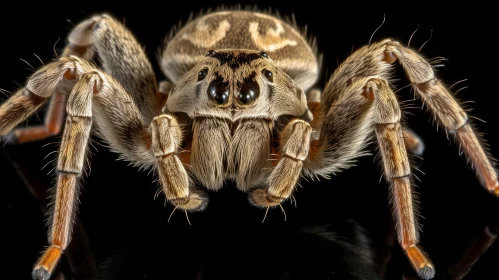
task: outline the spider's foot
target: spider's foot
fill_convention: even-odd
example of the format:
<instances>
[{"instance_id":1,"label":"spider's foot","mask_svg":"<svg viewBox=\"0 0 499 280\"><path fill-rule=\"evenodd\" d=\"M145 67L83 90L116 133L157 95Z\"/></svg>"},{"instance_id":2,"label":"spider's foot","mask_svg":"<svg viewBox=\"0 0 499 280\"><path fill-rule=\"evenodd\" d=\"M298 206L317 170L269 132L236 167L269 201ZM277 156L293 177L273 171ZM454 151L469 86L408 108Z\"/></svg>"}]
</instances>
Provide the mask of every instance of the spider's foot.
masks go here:
<instances>
[{"instance_id":1,"label":"spider's foot","mask_svg":"<svg viewBox=\"0 0 499 280\"><path fill-rule=\"evenodd\" d=\"M49 280L50 276L57 264L61 256L62 252L61 248L57 246L51 245L43 254L36 264L33 270L32 275L33 280Z\"/></svg>"},{"instance_id":2,"label":"spider's foot","mask_svg":"<svg viewBox=\"0 0 499 280\"><path fill-rule=\"evenodd\" d=\"M495 190L493 192L493 194L497 197L499 197L499 187L495 188Z\"/></svg>"},{"instance_id":3,"label":"spider's foot","mask_svg":"<svg viewBox=\"0 0 499 280\"><path fill-rule=\"evenodd\" d=\"M435 269L433 265L426 255L415 245L413 245L406 249L406 253L413 267L416 271L419 277L426 280L433 279L435 275Z\"/></svg>"},{"instance_id":4,"label":"spider's foot","mask_svg":"<svg viewBox=\"0 0 499 280\"><path fill-rule=\"evenodd\" d=\"M191 192L189 196L189 197L178 198L176 199L172 199L171 202L173 205L181 209L189 211L203 211L206 207L208 203L208 198L201 193L199 192Z\"/></svg>"},{"instance_id":5,"label":"spider's foot","mask_svg":"<svg viewBox=\"0 0 499 280\"><path fill-rule=\"evenodd\" d=\"M249 196L249 200L254 206L265 208L279 206L285 199L286 198L275 196L269 193L267 189L255 189Z\"/></svg>"},{"instance_id":6,"label":"spider's foot","mask_svg":"<svg viewBox=\"0 0 499 280\"><path fill-rule=\"evenodd\" d=\"M40 268L35 268L32 273L32 278L35 280L49 280L50 274L45 268L39 267Z\"/></svg>"},{"instance_id":7,"label":"spider's foot","mask_svg":"<svg viewBox=\"0 0 499 280\"><path fill-rule=\"evenodd\" d=\"M403 129L404 143L405 145L407 150L412 154L418 156L422 156L424 152L425 148L424 142L423 141L420 136L418 136L415 132L410 129L406 127Z\"/></svg>"}]
</instances>

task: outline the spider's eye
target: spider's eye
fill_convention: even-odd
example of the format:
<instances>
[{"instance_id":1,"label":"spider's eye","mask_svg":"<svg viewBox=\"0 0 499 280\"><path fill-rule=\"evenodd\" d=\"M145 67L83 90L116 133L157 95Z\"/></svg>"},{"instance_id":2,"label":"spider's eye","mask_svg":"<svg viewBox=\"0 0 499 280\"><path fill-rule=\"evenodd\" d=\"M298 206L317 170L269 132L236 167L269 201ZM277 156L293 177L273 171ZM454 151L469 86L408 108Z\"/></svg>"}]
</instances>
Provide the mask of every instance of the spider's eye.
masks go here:
<instances>
[{"instance_id":1,"label":"spider's eye","mask_svg":"<svg viewBox=\"0 0 499 280\"><path fill-rule=\"evenodd\" d=\"M253 80L250 80L245 82L245 83L241 85L238 97L238 101L243 105L247 105L251 103L258 98L259 94L259 86L257 82Z\"/></svg>"},{"instance_id":2,"label":"spider's eye","mask_svg":"<svg viewBox=\"0 0 499 280\"><path fill-rule=\"evenodd\" d=\"M229 85L227 82L223 82L222 79L214 79L210 84L207 91L208 93L209 98L214 101L217 105L221 105L226 104L229 98Z\"/></svg>"},{"instance_id":3,"label":"spider's eye","mask_svg":"<svg viewBox=\"0 0 499 280\"><path fill-rule=\"evenodd\" d=\"M210 57L215 55L216 54L218 53L214 50L209 50L208 52L207 50L206 57Z\"/></svg>"},{"instance_id":4,"label":"spider's eye","mask_svg":"<svg viewBox=\"0 0 499 280\"><path fill-rule=\"evenodd\" d=\"M206 68L204 68L198 72L198 81L199 81L203 80L206 76L208 72L208 69Z\"/></svg>"},{"instance_id":5,"label":"spider's eye","mask_svg":"<svg viewBox=\"0 0 499 280\"><path fill-rule=\"evenodd\" d=\"M259 53L259 57L260 56L264 58L269 58L267 53L262 51L262 52Z\"/></svg>"},{"instance_id":6,"label":"spider's eye","mask_svg":"<svg viewBox=\"0 0 499 280\"><path fill-rule=\"evenodd\" d=\"M265 68L262 72L263 75L271 82L273 82L273 73L270 71L266 69Z\"/></svg>"}]
</instances>

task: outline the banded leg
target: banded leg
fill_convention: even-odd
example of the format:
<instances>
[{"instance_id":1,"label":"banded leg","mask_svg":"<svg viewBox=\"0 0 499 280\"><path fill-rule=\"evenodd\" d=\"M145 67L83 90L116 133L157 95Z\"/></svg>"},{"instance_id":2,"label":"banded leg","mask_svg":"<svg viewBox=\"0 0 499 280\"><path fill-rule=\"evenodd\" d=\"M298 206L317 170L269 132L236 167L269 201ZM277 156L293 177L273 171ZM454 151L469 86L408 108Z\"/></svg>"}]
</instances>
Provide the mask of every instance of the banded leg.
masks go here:
<instances>
[{"instance_id":1,"label":"banded leg","mask_svg":"<svg viewBox=\"0 0 499 280\"><path fill-rule=\"evenodd\" d=\"M148 125L155 116L159 115L166 101L165 96L158 91L155 74L149 61L141 45L137 41L133 35L125 26L109 15L102 14L83 21L76 26L71 32L68 37L68 44L64 50L64 54L73 54L88 60L97 52L102 61L105 72L111 74L125 89L125 90L133 99L144 119L144 125Z\"/></svg>"},{"instance_id":2,"label":"banded leg","mask_svg":"<svg viewBox=\"0 0 499 280\"><path fill-rule=\"evenodd\" d=\"M444 85L435 77L434 72L431 66L422 56L408 48L402 47L398 42L386 42L385 57L385 61L391 63L398 59L405 70L408 77L413 85L414 90L433 113L435 117L453 136L466 155L475 171L483 186L490 192L499 197L499 183L497 173L492 163L490 156L484 149L472 127L469 122L469 118Z\"/></svg>"},{"instance_id":3,"label":"banded leg","mask_svg":"<svg viewBox=\"0 0 499 280\"><path fill-rule=\"evenodd\" d=\"M92 124L92 97L94 93L98 91L99 86L98 82L99 78L97 73L84 73L74 87L69 96L67 106L67 115L66 123L59 152L57 168L58 175L56 195L49 238L50 245L45 251L33 268L33 279L48 279L56 266L63 252L69 243L72 229L72 221L76 211L75 211L79 188L78 182L83 170L83 166Z\"/></svg>"},{"instance_id":4,"label":"banded leg","mask_svg":"<svg viewBox=\"0 0 499 280\"><path fill-rule=\"evenodd\" d=\"M279 161L276 166L272 171L267 181L268 188L264 189L256 189L250 195L250 200L254 205L267 208L277 206L290 197L302 172L303 161L308 157L312 128L307 122L296 119L289 122L283 130L280 137L281 149L281 156Z\"/></svg>"},{"instance_id":5,"label":"banded leg","mask_svg":"<svg viewBox=\"0 0 499 280\"><path fill-rule=\"evenodd\" d=\"M328 108L324 108L325 116L321 129L320 138L312 143L309 157L306 168L317 168L315 175L321 166L311 164L323 164L332 158L337 159L335 163L346 164L355 156L362 154L362 148L369 139L372 132L372 127L376 128L377 136L385 168L385 176L391 185L399 242L421 277L429 279L434 273L433 267L422 251L417 247L418 239L416 227L416 222L413 211L413 202L409 177L410 173L410 168L404 141L400 118L401 113L395 96L384 79L376 78L359 78L339 92ZM342 166L336 165L336 169Z\"/></svg>"},{"instance_id":6,"label":"banded leg","mask_svg":"<svg viewBox=\"0 0 499 280\"><path fill-rule=\"evenodd\" d=\"M433 278L435 274L435 270L431 262L424 253L418 246L417 222L415 218L410 178L411 174L411 170L405 146L403 133L400 122L401 114L397 99L388 84L386 80L378 79L370 79L366 85L366 93L368 97L374 97L374 116L375 130L384 167L385 178L391 184L392 198L394 206L394 211L397 222L397 229L399 242L419 276L424 279L429 279Z\"/></svg>"},{"instance_id":7,"label":"banded leg","mask_svg":"<svg viewBox=\"0 0 499 280\"><path fill-rule=\"evenodd\" d=\"M65 105L67 100L67 96L59 92L55 92L52 96L47 98L51 100L44 119L44 125L29 126L25 128L18 128L13 130L5 136L6 144L19 144L41 140L45 139L45 138L59 134L65 115ZM38 105L33 104L34 111L43 106L47 102L42 100L42 103ZM4 110L4 114L8 111L16 111L9 107L5 106ZM2 108L0 108L0 118L2 118ZM15 99L8 102L17 102ZM11 104L5 103L5 105L13 105ZM22 116L21 119L25 119Z\"/></svg>"},{"instance_id":8,"label":"banded leg","mask_svg":"<svg viewBox=\"0 0 499 280\"><path fill-rule=\"evenodd\" d=\"M167 199L176 207L186 210L203 210L207 204L207 198L203 196L200 192L195 192L190 189L190 183L188 175L182 163L177 155L178 149L182 141L182 135L179 124L173 116L169 115L161 115L154 118L151 124L150 128L152 139L152 149L156 158L156 166L158 173L161 182Z\"/></svg>"},{"instance_id":9,"label":"banded leg","mask_svg":"<svg viewBox=\"0 0 499 280\"><path fill-rule=\"evenodd\" d=\"M75 77L92 68L88 63L82 62L75 58L67 57L43 67L34 73L27 82L25 87L19 90L5 102L0 107L0 136L4 136L20 123L43 106L51 97L54 93L64 96L69 94L75 82ZM25 135L22 139L28 140L31 139L29 129L20 131L19 136ZM62 118L62 114L54 114L58 115L54 119ZM48 130L48 126L40 130Z\"/></svg>"}]
</instances>

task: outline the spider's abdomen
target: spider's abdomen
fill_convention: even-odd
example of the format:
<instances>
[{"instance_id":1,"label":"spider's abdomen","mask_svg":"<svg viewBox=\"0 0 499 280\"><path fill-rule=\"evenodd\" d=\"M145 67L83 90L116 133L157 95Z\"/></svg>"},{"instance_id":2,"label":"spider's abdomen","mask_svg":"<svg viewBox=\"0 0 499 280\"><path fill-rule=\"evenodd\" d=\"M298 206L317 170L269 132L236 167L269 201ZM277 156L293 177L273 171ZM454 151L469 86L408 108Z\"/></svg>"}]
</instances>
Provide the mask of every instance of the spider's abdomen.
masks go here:
<instances>
[{"instance_id":1,"label":"spider's abdomen","mask_svg":"<svg viewBox=\"0 0 499 280\"><path fill-rule=\"evenodd\" d=\"M245 191L252 187L263 184L269 172L272 162L270 161L272 132L269 122L261 120L245 120L235 123L225 120L206 118L199 118L194 121L191 151L191 170L199 182L208 189L215 190L219 189L223 186L225 179L231 179L236 182L238 189Z\"/></svg>"},{"instance_id":2,"label":"spider's abdomen","mask_svg":"<svg viewBox=\"0 0 499 280\"><path fill-rule=\"evenodd\" d=\"M163 52L161 64L164 73L175 83L189 70L204 57L209 50L234 49L265 51L278 67L293 79L304 91L311 87L318 78L319 62L314 49L300 33L296 28L277 18L265 14L246 11L225 11L208 14L193 20L185 26L169 40Z\"/></svg>"}]
</instances>

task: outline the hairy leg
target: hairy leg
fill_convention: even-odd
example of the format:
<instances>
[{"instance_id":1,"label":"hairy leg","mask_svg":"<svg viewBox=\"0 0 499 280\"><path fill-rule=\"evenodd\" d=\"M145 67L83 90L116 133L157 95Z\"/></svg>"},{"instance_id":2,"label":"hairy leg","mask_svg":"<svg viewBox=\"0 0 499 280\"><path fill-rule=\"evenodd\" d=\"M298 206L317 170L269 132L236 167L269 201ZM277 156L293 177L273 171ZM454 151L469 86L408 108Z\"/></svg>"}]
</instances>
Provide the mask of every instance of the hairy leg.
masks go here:
<instances>
[{"instance_id":1,"label":"hairy leg","mask_svg":"<svg viewBox=\"0 0 499 280\"><path fill-rule=\"evenodd\" d=\"M161 109L166 101L166 96L157 90L155 75L149 62L142 48L131 33L120 23L108 15L102 15L93 17L80 23L73 29L68 37L68 43L63 52L62 57L74 55L89 61L97 51L103 62L105 71L113 75L132 97L142 114L144 125L149 124L153 117L159 114ZM44 124L25 128L14 129L6 138L7 143L22 143L40 140L55 135L59 134L65 115L65 104L68 96L60 93L60 89L55 88L55 93L47 92L48 96L37 101L33 100L29 101L24 100L22 96L10 100L10 102L36 102L30 105L35 112L50 99L51 101L45 116ZM0 108L0 119L4 119L13 126L19 124L2 118L5 108ZM24 111L29 115L32 111ZM0 136L4 136L1 131ZM9 127L8 131L13 130Z\"/></svg>"},{"instance_id":2,"label":"hairy leg","mask_svg":"<svg viewBox=\"0 0 499 280\"><path fill-rule=\"evenodd\" d=\"M166 101L165 96L159 92L157 87L156 78L151 65L143 49L139 44L133 35L125 26L109 15L103 14L95 16L80 23L73 29L68 37L68 44L65 49L64 53L74 54L85 59L91 59L95 52L101 58L105 72L111 75L124 87L126 92L130 94L142 114L144 125L149 125L153 118L161 113L161 109Z\"/></svg>"},{"instance_id":3,"label":"hairy leg","mask_svg":"<svg viewBox=\"0 0 499 280\"><path fill-rule=\"evenodd\" d=\"M435 78L432 67L421 55L391 40L386 40L361 48L345 60L330 78L321 99L321 121L319 137L311 143L310 155L304 166L305 172L311 175L327 176L350 166L355 158L364 154L363 149L370 138L371 126L369 115L373 113L368 103L360 97L375 100L374 92L366 91L367 82L357 86L357 82L370 77L382 81L388 81L392 73L392 64L398 59L404 68L415 90L445 128L454 135L475 170L483 185L489 192L499 196L499 187L496 171L489 156L484 149L469 123L467 115L440 81ZM405 177L391 177L386 165L385 172L392 181L395 209L399 222L399 239L413 265L422 277L429 278L434 271L429 262L420 250L409 244L416 244L417 236L414 225L413 210L409 179ZM384 125L380 122L376 127L378 140L382 143L394 145L385 147L385 162L396 155L396 162L390 167L408 171L410 166L405 160L405 146L416 153L422 148L412 144L419 142L416 136L408 130L403 131L400 125ZM392 93L377 96L385 99L375 103L391 105L397 100ZM386 117L394 113L377 106L377 115ZM376 86L384 92L391 92L388 84L381 84Z\"/></svg>"},{"instance_id":4,"label":"hairy leg","mask_svg":"<svg viewBox=\"0 0 499 280\"><path fill-rule=\"evenodd\" d=\"M312 135L312 140L318 140L319 133L316 132L320 131L322 121L321 98L321 93L319 89L314 89L307 92L307 104L309 109L313 115L313 120L310 124L315 131ZM425 148L423 140L411 129L407 127L403 126L402 128L404 137L405 146L409 153L419 156L423 154Z\"/></svg>"},{"instance_id":5,"label":"hairy leg","mask_svg":"<svg viewBox=\"0 0 499 280\"><path fill-rule=\"evenodd\" d=\"M138 159L138 164L147 165L152 165L154 161L154 156L151 150L151 138L149 133L142 123L142 118L132 99L119 84L110 76L95 69L90 63L73 56L69 56L42 67L31 76L25 86L0 106L0 112L2 116L0 123L0 133L5 134L17 124L34 112L56 92L69 96L66 109L67 115L66 123L61 145L59 151L59 157L57 166L58 176L56 198L53 210L52 224L49 236L50 245L39 260L34 269L33 276L38 279L47 279L52 272L65 248L69 244L79 187L78 182L83 170L83 165L92 123L95 121L101 129L101 134L113 147L117 151L121 153L130 160Z\"/></svg>"},{"instance_id":6,"label":"hairy leg","mask_svg":"<svg viewBox=\"0 0 499 280\"><path fill-rule=\"evenodd\" d=\"M159 177L167 199L176 207L186 210L203 210L207 204L207 199L199 192L195 192L190 189L190 181L187 173L182 163L177 155L182 139L182 132L176 119L170 115L161 115L154 118L150 127L152 139L152 149L156 158L156 165Z\"/></svg>"},{"instance_id":7,"label":"hairy leg","mask_svg":"<svg viewBox=\"0 0 499 280\"><path fill-rule=\"evenodd\" d=\"M271 173L267 181L268 188L264 189L257 189L250 194L250 200L254 205L265 208L277 206L290 197L302 172L303 161L308 157L312 128L307 122L300 120L291 120L285 127L281 133L280 138L280 158L277 164Z\"/></svg>"}]
</instances>

